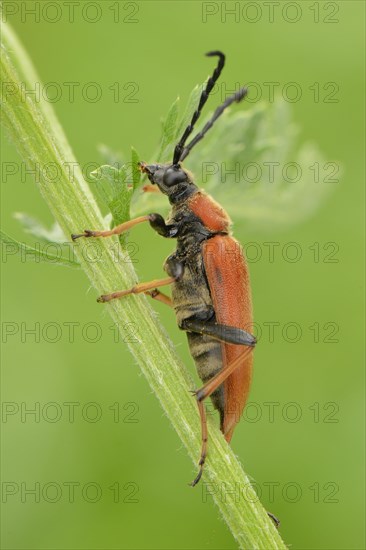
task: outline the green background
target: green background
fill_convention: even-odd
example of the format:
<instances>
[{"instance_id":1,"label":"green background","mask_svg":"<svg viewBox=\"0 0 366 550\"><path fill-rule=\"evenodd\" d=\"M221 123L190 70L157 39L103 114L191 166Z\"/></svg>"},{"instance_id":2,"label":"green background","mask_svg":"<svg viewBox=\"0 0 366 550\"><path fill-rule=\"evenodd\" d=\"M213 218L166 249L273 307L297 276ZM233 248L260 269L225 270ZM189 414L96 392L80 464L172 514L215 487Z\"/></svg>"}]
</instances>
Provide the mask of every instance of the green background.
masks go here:
<instances>
[{"instance_id":1,"label":"green background","mask_svg":"<svg viewBox=\"0 0 366 550\"><path fill-rule=\"evenodd\" d=\"M281 1L270 22L268 3L260 3L259 20L254 23L254 3L241 2L239 16L223 14L236 3L209 3L218 13L202 21L202 2L97 2L101 18L92 24L93 7L82 15L83 2L76 6L73 23L63 2L60 21L51 5L38 21L20 11L9 18L33 60L43 83L58 82L63 94L53 105L80 164L101 161L96 144L127 152L132 144L147 159L158 144L161 117L178 94L185 100L194 85L205 79L213 64L201 54L211 49L222 49L228 57L223 80L229 89L239 82L299 83L303 97L293 104L294 116L302 128L301 141L316 141L328 162L342 163L344 175L329 198L311 219L283 230L253 227L235 218L235 235L242 243L257 242L262 250L261 260L250 262L256 321L280 323L272 343L265 331L256 352L255 375L246 420L237 427L232 446L260 490L263 504L281 519L281 534L293 549L364 549L363 534L363 393L363 238L363 70L364 2L300 2L300 20L290 24L296 9ZM19 413L3 418L2 481L19 490L3 503L3 547L11 549L170 548L235 548L235 543L211 500L204 497L204 483L193 491L186 486L195 470L123 342L116 343L108 315L98 303L83 273L43 264L21 262L18 257L2 257L2 328L16 327L17 333L11 336L3 332L2 400L19 408ZM30 175L22 178L20 173L2 179L2 228L16 238L34 244L13 218L14 211L27 212L51 226L52 219ZM162 276L162 263L173 247L145 227L136 229L130 238L137 244L136 267L141 281ZM188 368L195 373L183 333L178 332L172 313L159 304L155 306ZM299 262L286 262L281 253L288 242L297 242L303 254ZM79 92L88 82L97 82L103 91L99 101L90 102ZM287 342L281 331L288 322L298 323L302 332L298 343ZM14 147L2 139L2 162L21 162ZM49 323L57 323L62 336L53 344L43 335ZM37 482L41 485L40 503L23 491L21 482L29 489ZM340 86L333 103L325 102L328 81ZM132 88L122 89L130 81L139 87L133 104L122 100ZM33 408L38 402L41 410L39 421L29 414L22 419L20 409ZM66 82L79 82L74 101L69 100ZM98 422L88 421L95 411L90 403L95 401L103 414ZM279 242L273 262L269 261L267 242ZM55 401L63 412L59 421L49 421L55 410L50 403ZM94 497L92 481L103 491L99 502L87 502ZM329 262L327 243L336 243L335 262ZM76 401L75 421L70 423L67 404ZM74 502L70 502L67 482L77 483ZM26 332L38 323L41 331L39 341ZM117 81L122 95L117 103L110 88ZM88 323L98 323L100 339L91 343L95 333ZM320 82L320 99L314 102L313 83ZM70 341L67 323L76 323L74 341ZM314 341L313 323L320 324L319 342ZM113 404L118 403L120 422L114 422ZM314 260L313 243L319 243L320 259ZM63 491L60 499L52 504L56 486ZM328 341L333 326L339 327L339 332ZM119 500L109 486L120 487ZM219 103L218 93L211 101L210 108ZM262 86L264 99L268 99L268 87ZM270 402L274 408L274 417L269 416ZM319 23L313 20L319 9ZM119 6L119 22L114 21Z\"/></svg>"}]
</instances>

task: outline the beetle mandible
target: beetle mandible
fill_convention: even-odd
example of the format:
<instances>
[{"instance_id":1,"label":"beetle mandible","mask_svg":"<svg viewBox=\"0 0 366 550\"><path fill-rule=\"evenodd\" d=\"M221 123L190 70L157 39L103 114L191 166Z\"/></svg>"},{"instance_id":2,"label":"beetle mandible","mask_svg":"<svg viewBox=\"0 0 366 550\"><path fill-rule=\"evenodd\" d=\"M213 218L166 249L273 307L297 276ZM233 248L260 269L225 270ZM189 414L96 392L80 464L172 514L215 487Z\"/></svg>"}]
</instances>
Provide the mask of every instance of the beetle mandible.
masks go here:
<instances>
[{"instance_id":1,"label":"beetle mandible","mask_svg":"<svg viewBox=\"0 0 366 550\"><path fill-rule=\"evenodd\" d=\"M198 474L191 484L196 485L201 478L206 457L208 436L204 400L210 396L220 416L220 428L229 443L245 405L250 388L255 337L248 332L252 326L252 304L248 267L238 242L232 237L230 227L231 221L224 209L207 194L196 186L191 175L181 165L192 149L205 135L228 106L245 98L248 89L243 88L229 97L219 106L200 132L186 146L186 141L192 132L211 91L225 64L225 55L219 51L211 51L205 55L219 57L218 64L200 96L199 104L175 149L172 163L149 165L143 162L138 163L140 170L147 175L151 185L146 186L146 191L152 191L155 186L168 197L172 208L167 222L160 214L154 213L125 222L111 230L101 231L86 230L82 233L72 235L73 240L82 237L106 237L119 234L142 222L149 222L151 227L162 237L178 239L176 251L165 260L164 269L169 277L149 282L137 284L133 288L104 295L98 298L98 302L105 302L131 294L144 293L174 308L179 328L186 331L190 350L200 377L204 385L194 392L197 400L201 421L202 445ZM172 297L163 294L158 288L165 285L171 285Z\"/></svg>"}]
</instances>

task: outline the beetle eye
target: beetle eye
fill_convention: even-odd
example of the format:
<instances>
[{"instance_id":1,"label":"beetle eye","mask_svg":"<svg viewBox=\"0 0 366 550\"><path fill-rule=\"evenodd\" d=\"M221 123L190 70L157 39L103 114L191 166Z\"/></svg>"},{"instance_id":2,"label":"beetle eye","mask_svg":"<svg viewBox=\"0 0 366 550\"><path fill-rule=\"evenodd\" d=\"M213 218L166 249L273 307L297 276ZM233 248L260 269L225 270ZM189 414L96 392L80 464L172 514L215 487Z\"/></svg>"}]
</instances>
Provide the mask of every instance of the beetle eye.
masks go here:
<instances>
[{"instance_id":1,"label":"beetle eye","mask_svg":"<svg viewBox=\"0 0 366 550\"><path fill-rule=\"evenodd\" d=\"M176 185L187 180L187 176L185 172L179 168L177 168L179 169L171 167L173 168L168 168L165 173L163 179L164 184L167 186L171 186Z\"/></svg>"}]
</instances>

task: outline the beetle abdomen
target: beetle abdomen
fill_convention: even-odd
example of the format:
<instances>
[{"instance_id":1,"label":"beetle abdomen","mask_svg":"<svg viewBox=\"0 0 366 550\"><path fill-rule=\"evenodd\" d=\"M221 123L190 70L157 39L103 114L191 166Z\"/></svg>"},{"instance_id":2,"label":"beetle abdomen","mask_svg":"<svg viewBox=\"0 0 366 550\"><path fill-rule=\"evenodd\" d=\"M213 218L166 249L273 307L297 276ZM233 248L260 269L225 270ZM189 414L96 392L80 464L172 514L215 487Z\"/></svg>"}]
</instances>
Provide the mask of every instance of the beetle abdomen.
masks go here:
<instances>
[{"instance_id":1,"label":"beetle abdomen","mask_svg":"<svg viewBox=\"0 0 366 550\"><path fill-rule=\"evenodd\" d=\"M187 332L187 336L190 352L194 360L198 374L203 383L205 383L222 370L223 362L221 343L209 336L192 332ZM220 416L220 423L223 424L224 412L224 389L222 385L210 396L215 408L219 410Z\"/></svg>"},{"instance_id":2,"label":"beetle abdomen","mask_svg":"<svg viewBox=\"0 0 366 550\"><path fill-rule=\"evenodd\" d=\"M206 318L214 321L215 315L212 300L206 277L202 256L202 250L200 247L196 253L192 253L186 258L183 276L172 285L172 296L178 325L182 326L187 319ZM222 370L223 364L222 346L220 342L208 335L187 331L187 337L191 355L194 360L199 378L205 383ZM219 410L222 425L224 412L224 396L223 385L210 396L215 407Z\"/></svg>"}]
</instances>

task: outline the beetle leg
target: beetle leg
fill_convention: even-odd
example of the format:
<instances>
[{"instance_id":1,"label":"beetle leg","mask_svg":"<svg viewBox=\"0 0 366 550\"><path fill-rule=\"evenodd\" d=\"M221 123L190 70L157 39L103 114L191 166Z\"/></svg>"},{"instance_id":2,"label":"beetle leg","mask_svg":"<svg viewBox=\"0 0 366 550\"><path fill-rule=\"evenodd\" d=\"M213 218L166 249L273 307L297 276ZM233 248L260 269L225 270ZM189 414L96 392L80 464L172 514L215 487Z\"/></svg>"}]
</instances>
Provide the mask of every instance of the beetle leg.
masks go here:
<instances>
[{"instance_id":1,"label":"beetle leg","mask_svg":"<svg viewBox=\"0 0 366 550\"><path fill-rule=\"evenodd\" d=\"M168 278L155 280L149 282L136 284L135 286L127 290L117 291L110 294L100 296L97 300L99 302L106 302L132 294L147 293L155 299L160 293L160 300L170 305L169 301L169 297L162 294L156 288L174 283L183 275L184 268L183 264L177 260L173 255L166 260L165 268L169 276Z\"/></svg>"},{"instance_id":2,"label":"beetle leg","mask_svg":"<svg viewBox=\"0 0 366 550\"><path fill-rule=\"evenodd\" d=\"M281 522L280 521L275 515L270 512L267 511L267 515L270 517L274 524L276 528L278 528Z\"/></svg>"},{"instance_id":3,"label":"beetle leg","mask_svg":"<svg viewBox=\"0 0 366 550\"><path fill-rule=\"evenodd\" d=\"M100 296L97 300L98 302L103 303L126 296L131 294L148 293L151 295L154 294L153 299L158 295L154 293L156 287L168 285L173 283L176 279L173 277L167 277L169 278L154 280L149 282L136 284L135 286L131 288L126 290L118 291L108 294ZM148 292L152 290L154 291L152 293ZM167 296L164 298L168 298Z\"/></svg>"},{"instance_id":4,"label":"beetle leg","mask_svg":"<svg viewBox=\"0 0 366 550\"><path fill-rule=\"evenodd\" d=\"M178 232L178 225L167 225L164 219L160 214L154 213L155 214L150 214L149 218L150 226L160 235L166 238L171 238L176 236Z\"/></svg>"},{"instance_id":5,"label":"beetle leg","mask_svg":"<svg viewBox=\"0 0 366 550\"><path fill-rule=\"evenodd\" d=\"M200 416L201 424L201 434L202 438L201 451L200 459L198 464L199 466L199 471L196 477L190 484L193 487L199 482L202 476L204 466L207 453L208 432L207 427L207 420L205 407L203 401L197 400L197 403Z\"/></svg>"},{"instance_id":6,"label":"beetle leg","mask_svg":"<svg viewBox=\"0 0 366 550\"><path fill-rule=\"evenodd\" d=\"M206 413L204 407L203 401L207 398L225 381L228 376L230 376L235 369L242 364L243 359L250 353L251 353L253 348L250 347L243 350L243 353L239 357L217 374L199 389L193 393L196 397L201 420L202 440L201 456L200 458L199 465L200 469L198 474L191 484L193 487L198 483L201 478L207 452L207 438L208 434L207 430ZM280 520L275 515L270 512L266 512L272 520L277 528L280 526Z\"/></svg>"},{"instance_id":7,"label":"beetle leg","mask_svg":"<svg viewBox=\"0 0 366 550\"><path fill-rule=\"evenodd\" d=\"M164 269L167 273L168 275L172 277L177 281L182 277L184 270L184 264L180 261L177 258L175 254L171 254L165 261L164 265Z\"/></svg>"},{"instance_id":8,"label":"beetle leg","mask_svg":"<svg viewBox=\"0 0 366 550\"><path fill-rule=\"evenodd\" d=\"M239 328L234 327L217 323L214 321L205 321L193 318L188 318L183 321L180 327L182 329L191 332L208 335L220 341L232 344L241 345L254 346L256 343L256 338L249 333Z\"/></svg>"},{"instance_id":9,"label":"beetle leg","mask_svg":"<svg viewBox=\"0 0 366 550\"><path fill-rule=\"evenodd\" d=\"M156 288L155 289L151 291L147 291L144 293L150 296L150 297L167 305L171 307L173 307L172 299L168 296L161 292Z\"/></svg>"},{"instance_id":10,"label":"beetle leg","mask_svg":"<svg viewBox=\"0 0 366 550\"><path fill-rule=\"evenodd\" d=\"M84 232L80 234L72 234L71 237L73 241L81 237L108 237L114 235L118 235L130 229L134 226L138 224L146 221L150 221L149 214L145 216L141 216L137 218L130 220L119 225L110 230L98 231L88 230L84 230Z\"/></svg>"},{"instance_id":11,"label":"beetle leg","mask_svg":"<svg viewBox=\"0 0 366 550\"><path fill-rule=\"evenodd\" d=\"M157 193L161 193L161 192L157 185L150 184L146 184L142 187L142 191L144 192Z\"/></svg>"},{"instance_id":12,"label":"beetle leg","mask_svg":"<svg viewBox=\"0 0 366 550\"><path fill-rule=\"evenodd\" d=\"M253 347L249 347L244 349L242 354L237 357L234 361L230 363L220 371L200 388L194 392L198 401L202 401L211 395L242 363L243 359L253 351Z\"/></svg>"},{"instance_id":13,"label":"beetle leg","mask_svg":"<svg viewBox=\"0 0 366 550\"><path fill-rule=\"evenodd\" d=\"M201 420L202 441L201 454L199 464L200 469L198 474L191 484L194 487L199 481L202 475L204 465L207 451L207 434L206 413L204 407L203 401L207 398L225 381L227 377L231 375L233 371L241 365L243 360L248 354L252 352L253 347L250 347L243 350L243 353L218 373L199 389L194 392L197 402Z\"/></svg>"},{"instance_id":14,"label":"beetle leg","mask_svg":"<svg viewBox=\"0 0 366 550\"><path fill-rule=\"evenodd\" d=\"M93 230L84 230L84 232L80 234L72 234L71 237L73 241L81 237L89 238L90 237L109 237L115 235L119 235L135 226L136 225L148 221L153 229L161 235L167 238L176 236L178 230L176 225L166 225L164 218L159 214L153 213L147 215L138 217L130 220L119 225L110 230L97 231Z\"/></svg>"}]
</instances>

